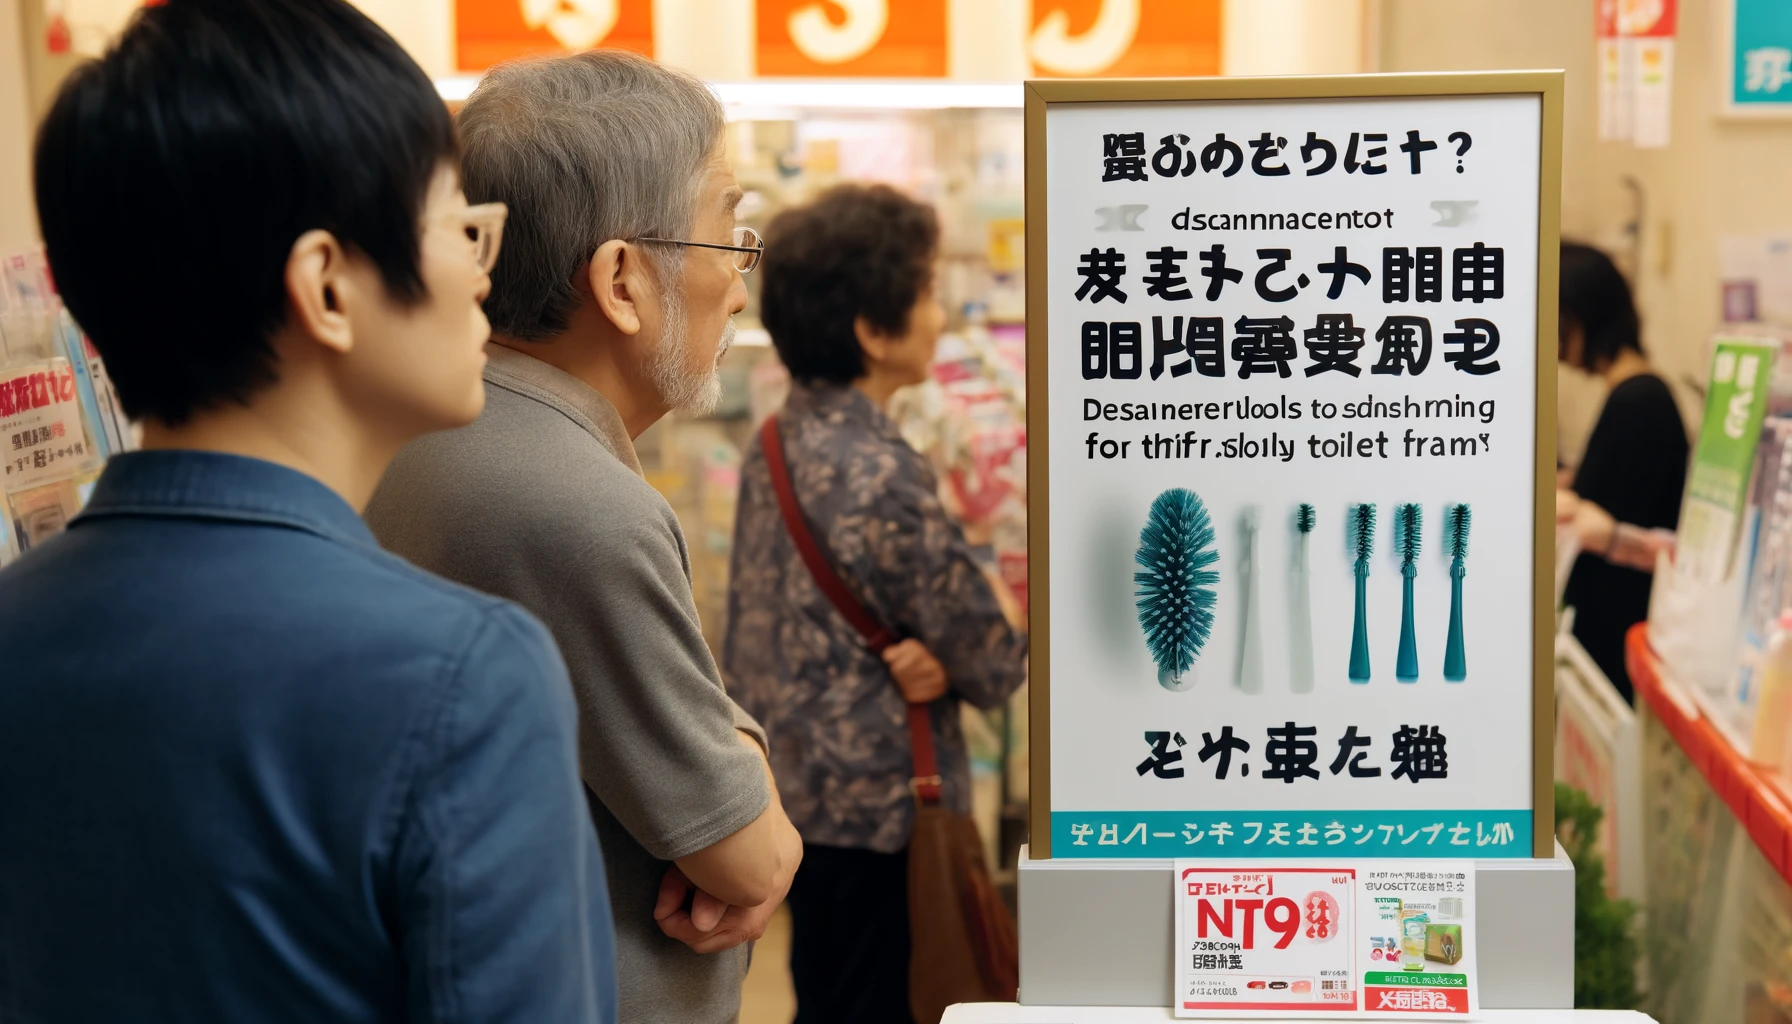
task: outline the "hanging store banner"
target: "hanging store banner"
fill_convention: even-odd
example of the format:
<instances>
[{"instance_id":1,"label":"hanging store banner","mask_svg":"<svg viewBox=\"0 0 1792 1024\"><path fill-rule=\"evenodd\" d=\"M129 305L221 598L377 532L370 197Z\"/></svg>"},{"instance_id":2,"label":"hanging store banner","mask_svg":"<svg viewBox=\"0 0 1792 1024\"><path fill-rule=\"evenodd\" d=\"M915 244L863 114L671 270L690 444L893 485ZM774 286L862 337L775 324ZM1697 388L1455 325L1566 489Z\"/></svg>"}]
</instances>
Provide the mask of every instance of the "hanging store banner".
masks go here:
<instances>
[{"instance_id":1,"label":"hanging store banner","mask_svg":"<svg viewBox=\"0 0 1792 1024\"><path fill-rule=\"evenodd\" d=\"M752 47L755 74L768 77L947 78L953 48L981 53L1021 46L1037 75L1073 77L1138 77L1219 75L1221 64L1221 0L1033 0L1025 39L952 38L948 0L752 0L755 35L737 44ZM618 47L655 55L653 0L456 0L453 15L458 69L476 73L504 60L533 55L579 51L599 46ZM662 31L705 32L713 27L700 24L679 26L676 20Z\"/></svg>"},{"instance_id":2,"label":"hanging store banner","mask_svg":"<svg viewBox=\"0 0 1792 1024\"><path fill-rule=\"evenodd\" d=\"M1780 0L1730 0L1726 20L1729 73L1726 77L1724 104L1726 112L1734 115L1784 117L1792 114L1792 5Z\"/></svg>"},{"instance_id":3,"label":"hanging store banner","mask_svg":"<svg viewBox=\"0 0 1792 1024\"><path fill-rule=\"evenodd\" d=\"M454 10L457 64L464 71L481 71L503 61L521 57L581 51L601 46L631 50L651 56L654 52L652 0L455 0Z\"/></svg>"},{"instance_id":4,"label":"hanging store banner","mask_svg":"<svg viewBox=\"0 0 1792 1024\"><path fill-rule=\"evenodd\" d=\"M1595 17L1597 138L1601 141L1629 141L1633 133L1634 121L1634 82L1627 72L1624 60L1625 48L1618 30L1618 0L1594 0Z\"/></svg>"},{"instance_id":5,"label":"hanging store banner","mask_svg":"<svg viewBox=\"0 0 1792 1024\"><path fill-rule=\"evenodd\" d=\"M1221 68L1221 0L1033 0L1028 55L1036 75L1055 77L1178 77L1218 75Z\"/></svg>"},{"instance_id":6,"label":"hanging store banner","mask_svg":"<svg viewBox=\"0 0 1792 1024\"><path fill-rule=\"evenodd\" d=\"M1558 71L1450 75L1028 83L1026 99L1032 591L1033 856L1100 858L1478 858L1552 854L1553 412L1562 76Z\"/></svg>"},{"instance_id":7,"label":"hanging store banner","mask_svg":"<svg viewBox=\"0 0 1792 1024\"><path fill-rule=\"evenodd\" d=\"M760 76L935 78L946 76L948 63L946 0L834 0L756 0L756 69Z\"/></svg>"},{"instance_id":8,"label":"hanging store banner","mask_svg":"<svg viewBox=\"0 0 1792 1024\"><path fill-rule=\"evenodd\" d=\"M1673 72L1678 0L1618 0L1617 29L1624 52L1622 62L1630 98L1631 123L1626 136L1639 148L1665 148L1670 140Z\"/></svg>"}]
</instances>

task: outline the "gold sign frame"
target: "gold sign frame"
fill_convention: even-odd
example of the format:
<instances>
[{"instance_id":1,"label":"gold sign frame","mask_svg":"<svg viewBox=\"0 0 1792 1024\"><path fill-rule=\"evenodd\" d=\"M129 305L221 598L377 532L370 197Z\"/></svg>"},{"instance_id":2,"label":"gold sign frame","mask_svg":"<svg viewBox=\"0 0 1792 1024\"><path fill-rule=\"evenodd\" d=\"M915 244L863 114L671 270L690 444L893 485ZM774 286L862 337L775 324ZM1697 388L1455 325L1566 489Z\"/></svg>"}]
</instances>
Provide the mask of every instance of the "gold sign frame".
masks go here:
<instances>
[{"instance_id":1,"label":"gold sign frame","mask_svg":"<svg viewBox=\"0 0 1792 1024\"><path fill-rule=\"evenodd\" d=\"M1065 80L1031 80L1025 83L1025 211L1028 413L1029 630L1032 638L1029 691L1029 840L1032 859L1051 858L1051 787L1049 465L1047 334L1048 187L1045 152L1047 108L1054 104L1518 95L1534 95L1540 99L1535 417L1533 577L1533 857L1554 857L1554 509L1556 382L1552 368L1556 362L1564 73L1559 70L1242 78Z\"/></svg>"}]
</instances>

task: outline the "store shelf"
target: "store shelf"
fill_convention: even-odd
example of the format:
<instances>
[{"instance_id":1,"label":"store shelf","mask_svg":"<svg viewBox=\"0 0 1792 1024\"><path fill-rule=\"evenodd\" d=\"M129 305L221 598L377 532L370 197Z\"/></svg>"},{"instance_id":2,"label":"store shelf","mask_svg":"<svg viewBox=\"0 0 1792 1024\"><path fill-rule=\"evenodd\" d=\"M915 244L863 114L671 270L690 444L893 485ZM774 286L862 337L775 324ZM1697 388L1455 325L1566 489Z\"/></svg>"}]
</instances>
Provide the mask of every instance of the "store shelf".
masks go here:
<instances>
[{"instance_id":1,"label":"store shelf","mask_svg":"<svg viewBox=\"0 0 1792 1024\"><path fill-rule=\"evenodd\" d=\"M1639 624L1628 634L1626 663L1635 689L1717 795L1726 804L1782 879L1792 884L1792 810L1773 775L1752 765L1705 716L1699 713L1695 705L1668 674L1649 645L1647 625Z\"/></svg>"}]
</instances>

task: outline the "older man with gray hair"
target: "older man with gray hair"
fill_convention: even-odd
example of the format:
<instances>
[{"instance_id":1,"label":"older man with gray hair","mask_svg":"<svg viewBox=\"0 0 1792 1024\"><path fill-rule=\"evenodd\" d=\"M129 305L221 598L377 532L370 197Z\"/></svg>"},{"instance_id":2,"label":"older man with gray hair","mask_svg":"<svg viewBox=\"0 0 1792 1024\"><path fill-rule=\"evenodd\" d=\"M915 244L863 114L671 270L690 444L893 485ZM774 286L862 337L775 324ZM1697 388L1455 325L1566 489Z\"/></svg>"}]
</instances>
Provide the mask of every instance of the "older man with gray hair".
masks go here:
<instances>
[{"instance_id":1,"label":"older man with gray hair","mask_svg":"<svg viewBox=\"0 0 1792 1024\"><path fill-rule=\"evenodd\" d=\"M581 772L606 860L615 921L621 1020L633 1023L719 1024L737 1019L749 948L788 889L802 850L765 767L763 730L728 697L699 628L686 546L672 508L642 477L632 441L669 411L707 412L721 396L717 368L747 295L742 276L758 262L758 237L734 224L741 190L724 156L722 109L699 81L640 57L615 50L504 65L488 74L460 114L463 185L472 202L508 202L511 220L485 309L494 329L485 372L487 408L474 426L420 441L398 457L366 513L381 543L427 569L522 604L548 624L568 664L578 704Z\"/></svg>"}]
</instances>

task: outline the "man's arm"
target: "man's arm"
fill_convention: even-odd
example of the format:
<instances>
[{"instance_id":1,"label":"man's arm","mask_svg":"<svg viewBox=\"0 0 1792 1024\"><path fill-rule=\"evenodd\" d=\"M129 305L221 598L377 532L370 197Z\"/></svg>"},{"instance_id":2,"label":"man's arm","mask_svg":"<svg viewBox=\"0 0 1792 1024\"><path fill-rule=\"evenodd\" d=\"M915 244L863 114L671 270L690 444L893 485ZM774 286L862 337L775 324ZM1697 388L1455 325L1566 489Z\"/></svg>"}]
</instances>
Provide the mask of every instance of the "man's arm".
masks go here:
<instances>
[{"instance_id":1,"label":"man's arm","mask_svg":"<svg viewBox=\"0 0 1792 1024\"><path fill-rule=\"evenodd\" d=\"M649 855L688 867L697 886L730 905L750 906L765 902L792 869L780 845L785 823L758 747L741 741L738 728L759 729L728 697L700 627L675 516L661 498L637 478L605 481L607 512L560 528L531 547L529 569L517 581L527 606L540 609L569 665L578 708L581 774L589 788Z\"/></svg>"},{"instance_id":2,"label":"man's arm","mask_svg":"<svg viewBox=\"0 0 1792 1024\"><path fill-rule=\"evenodd\" d=\"M399 790L402 801L393 856L398 942L408 963L410 1018L413 1022L571 1021L609 1024L617 1019L614 944L604 869L577 772L573 709L565 670L545 630L514 608L498 606L487 613L445 687L439 704L423 721Z\"/></svg>"},{"instance_id":3,"label":"man's arm","mask_svg":"<svg viewBox=\"0 0 1792 1024\"><path fill-rule=\"evenodd\" d=\"M737 742L752 752L762 765L772 796L764 812L747 826L712 845L675 861L680 870L697 888L732 906L752 907L782 898L801 858L801 839L783 811L764 751L758 740L745 733L736 731Z\"/></svg>"},{"instance_id":4,"label":"man's arm","mask_svg":"<svg viewBox=\"0 0 1792 1024\"><path fill-rule=\"evenodd\" d=\"M746 829L699 853L676 863L663 879L654 914L663 932L702 954L720 951L762 937L777 906L784 901L802 857L802 840L785 815L774 785L772 800L765 813ZM753 856L757 849L725 851L724 847L749 830L759 830L752 841L768 843L776 849L778 861L771 891L760 901L730 905L697 879L719 869L728 873L736 868L727 858ZM759 739L743 731L738 734L741 743L765 758ZM771 782L769 763L764 770Z\"/></svg>"}]
</instances>

